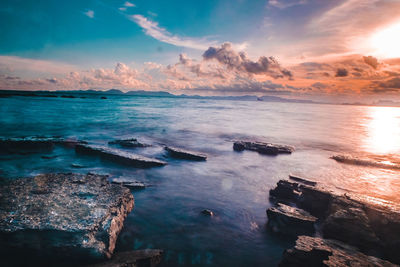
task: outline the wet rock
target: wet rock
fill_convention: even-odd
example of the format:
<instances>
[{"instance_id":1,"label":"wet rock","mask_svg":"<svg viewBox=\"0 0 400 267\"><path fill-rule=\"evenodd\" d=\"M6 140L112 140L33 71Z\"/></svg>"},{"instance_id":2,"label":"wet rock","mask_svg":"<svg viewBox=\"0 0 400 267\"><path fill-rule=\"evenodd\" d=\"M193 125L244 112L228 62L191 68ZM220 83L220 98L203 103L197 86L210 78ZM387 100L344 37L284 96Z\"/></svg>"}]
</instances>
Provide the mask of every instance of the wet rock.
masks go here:
<instances>
[{"instance_id":1,"label":"wet rock","mask_svg":"<svg viewBox=\"0 0 400 267\"><path fill-rule=\"evenodd\" d=\"M210 209L205 209L201 211L202 214L208 216L214 216L214 215L213 211L209 210Z\"/></svg>"},{"instance_id":2,"label":"wet rock","mask_svg":"<svg viewBox=\"0 0 400 267\"><path fill-rule=\"evenodd\" d=\"M99 146L82 144L78 144L75 148L76 152L86 154L99 156L105 159L118 163L123 164L134 167L147 168L161 166L168 164L166 162L151 158L146 157L139 155L103 146Z\"/></svg>"},{"instance_id":3,"label":"wet rock","mask_svg":"<svg viewBox=\"0 0 400 267\"><path fill-rule=\"evenodd\" d=\"M136 250L132 251L120 252L115 253L111 259L94 265L90 265L90 267L155 267L161 262L163 254L163 250L155 249L147 249L143 250Z\"/></svg>"},{"instance_id":4,"label":"wet rock","mask_svg":"<svg viewBox=\"0 0 400 267\"><path fill-rule=\"evenodd\" d=\"M260 142L238 141L235 141L233 145L233 149L236 151L240 151L247 150L256 151L261 154L272 155L277 155L283 153L289 154L293 152L294 148L290 146L273 144L270 143Z\"/></svg>"},{"instance_id":5,"label":"wet rock","mask_svg":"<svg viewBox=\"0 0 400 267\"><path fill-rule=\"evenodd\" d=\"M195 152L184 150L179 148L169 147L167 146L163 148L169 153L169 155L172 157L180 159L192 160L201 161L205 161L207 158L207 156L203 154Z\"/></svg>"},{"instance_id":6,"label":"wet rock","mask_svg":"<svg viewBox=\"0 0 400 267\"><path fill-rule=\"evenodd\" d=\"M281 267L299 267L336 266L351 266L358 267L362 266L375 267L381 267L398 266L389 262L372 256L368 256L360 252L355 248L338 241L330 240L307 236L299 236L294 247L290 249L285 250L282 260L279 265Z\"/></svg>"},{"instance_id":7,"label":"wet rock","mask_svg":"<svg viewBox=\"0 0 400 267\"><path fill-rule=\"evenodd\" d=\"M377 168L390 169L399 170L400 168L400 164L383 161L378 161L371 159L366 158L366 159L354 157L343 155L336 155L331 157L331 159L333 159L341 163L356 165L360 166L377 167Z\"/></svg>"},{"instance_id":8,"label":"wet rock","mask_svg":"<svg viewBox=\"0 0 400 267\"><path fill-rule=\"evenodd\" d=\"M289 177L289 179L303 184L313 186L317 185L317 182L308 180L304 178L302 178L296 175L290 174Z\"/></svg>"},{"instance_id":9,"label":"wet rock","mask_svg":"<svg viewBox=\"0 0 400 267\"><path fill-rule=\"evenodd\" d=\"M107 99L107 97L103 96L102 95L101 99Z\"/></svg>"},{"instance_id":10,"label":"wet rock","mask_svg":"<svg viewBox=\"0 0 400 267\"><path fill-rule=\"evenodd\" d=\"M314 224L318 219L307 212L298 208L293 207L280 203L278 203L276 207L272 207L267 210L268 222L268 227L274 232L276 232L291 235L313 234L315 230L314 228Z\"/></svg>"},{"instance_id":11,"label":"wet rock","mask_svg":"<svg viewBox=\"0 0 400 267\"><path fill-rule=\"evenodd\" d=\"M74 163L73 164L72 162L71 167L76 168L85 168L86 166L80 164Z\"/></svg>"},{"instance_id":12,"label":"wet rock","mask_svg":"<svg viewBox=\"0 0 400 267\"><path fill-rule=\"evenodd\" d=\"M56 155L52 156L48 156L44 155L42 156L41 157L41 158L46 159L53 159L59 157Z\"/></svg>"},{"instance_id":13,"label":"wet rock","mask_svg":"<svg viewBox=\"0 0 400 267\"><path fill-rule=\"evenodd\" d=\"M61 98L77 98L75 96L71 95L61 95Z\"/></svg>"},{"instance_id":14,"label":"wet rock","mask_svg":"<svg viewBox=\"0 0 400 267\"><path fill-rule=\"evenodd\" d=\"M143 183L138 181L134 181L126 179L120 178L116 178L111 181L114 184L119 184L126 187L130 189L137 189L135 190L141 189L145 189L146 187L147 186Z\"/></svg>"},{"instance_id":15,"label":"wet rock","mask_svg":"<svg viewBox=\"0 0 400 267\"><path fill-rule=\"evenodd\" d=\"M133 138L132 139L128 139L116 140L108 142L108 144L113 145L118 145L122 147L129 148L145 147L149 147L152 145L148 144L142 143L137 140L138 139Z\"/></svg>"},{"instance_id":16,"label":"wet rock","mask_svg":"<svg viewBox=\"0 0 400 267\"><path fill-rule=\"evenodd\" d=\"M113 253L117 238L123 226L124 219L132 209L134 204L133 196L127 188L110 184L107 180L107 176L96 175L64 174L43 174L35 177L13 180L0 187L0 245L2 255L30 255L37 260L49 262L56 261L60 263L76 260L82 262L110 258Z\"/></svg>"}]
</instances>

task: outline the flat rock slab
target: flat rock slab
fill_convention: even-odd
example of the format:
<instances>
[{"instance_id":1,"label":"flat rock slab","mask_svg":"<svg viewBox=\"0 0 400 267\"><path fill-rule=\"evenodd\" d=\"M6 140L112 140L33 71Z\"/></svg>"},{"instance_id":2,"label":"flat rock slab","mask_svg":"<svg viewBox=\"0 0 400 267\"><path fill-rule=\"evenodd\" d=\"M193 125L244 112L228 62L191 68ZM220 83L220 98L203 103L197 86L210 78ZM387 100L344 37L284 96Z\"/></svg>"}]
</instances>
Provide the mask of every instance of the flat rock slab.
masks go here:
<instances>
[{"instance_id":1,"label":"flat rock slab","mask_svg":"<svg viewBox=\"0 0 400 267\"><path fill-rule=\"evenodd\" d=\"M0 138L0 152L5 153L13 153L21 151L52 151L55 145L62 145L70 147L74 147L78 144L83 144L86 142L73 139L69 139L58 137L51 137L31 136L33 137L9 138Z\"/></svg>"},{"instance_id":2,"label":"flat rock slab","mask_svg":"<svg viewBox=\"0 0 400 267\"><path fill-rule=\"evenodd\" d=\"M136 148L145 147L149 147L152 145L139 142L136 138L130 138L132 139L128 139L116 140L108 142L108 144L113 145L118 145L122 147L129 148Z\"/></svg>"},{"instance_id":3,"label":"flat rock slab","mask_svg":"<svg viewBox=\"0 0 400 267\"><path fill-rule=\"evenodd\" d=\"M389 262L372 256L368 256L360 252L355 248L338 241L330 240L307 236L299 236L294 247L285 251L282 260L279 265L281 267L307 267L328 266L335 267L342 266L359 267L363 266L370 267L390 267L399 266Z\"/></svg>"},{"instance_id":4,"label":"flat rock slab","mask_svg":"<svg viewBox=\"0 0 400 267\"><path fill-rule=\"evenodd\" d=\"M262 142L240 141L235 141L233 145L233 149L236 151L240 151L247 150L255 151L261 154L271 155L286 154L291 154L295 149L291 146L274 144Z\"/></svg>"},{"instance_id":5,"label":"flat rock slab","mask_svg":"<svg viewBox=\"0 0 400 267\"><path fill-rule=\"evenodd\" d=\"M207 160L207 156L203 154L191 151L185 150L178 148L166 146L166 147L163 148L168 152L170 156L175 158L182 159L190 160L203 161Z\"/></svg>"},{"instance_id":6,"label":"flat rock slab","mask_svg":"<svg viewBox=\"0 0 400 267\"><path fill-rule=\"evenodd\" d=\"M155 249L146 249L144 250L140 250L121 252L115 253L111 259L94 265L90 265L90 267L155 267L161 262L163 254L163 250Z\"/></svg>"},{"instance_id":7,"label":"flat rock slab","mask_svg":"<svg viewBox=\"0 0 400 267\"><path fill-rule=\"evenodd\" d=\"M167 163L163 161L157 160L159 159L150 158L124 151L103 146L99 146L82 144L78 144L75 148L76 152L81 153L99 156L106 159L113 161L117 163L123 164L134 167L146 168L162 166L166 165Z\"/></svg>"},{"instance_id":8,"label":"flat rock slab","mask_svg":"<svg viewBox=\"0 0 400 267\"><path fill-rule=\"evenodd\" d=\"M119 184L128 188L133 189L145 189L146 187L147 186L143 183L138 181L134 181L122 178L114 178L116 179L112 179L111 183L115 184Z\"/></svg>"},{"instance_id":9,"label":"flat rock slab","mask_svg":"<svg viewBox=\"0 0 400 267\"><path fill-rule=\"evenodd\" d=\"M360 158L343 155L335 155L330 158L338 162L348 164L356 165L361 166L374 167L378 168L389 169L400 170L400 164L398 163L394 163L382 161L377 161L372 159L364 158Z\"/></svg>"},{"instance_id":10,"label":"flat rock slab","mask_svg":"<svg viewBox=\"0 0 400 267\"><path fill-rule=\"evenodd\" d=\"M276 207L272 207L267 210L268 221L268 225L272 231L276 232L295 236L305 234L310 234L315 233L314 224L318 219L307 212L301 209L293 207L281 203L277 203Z\"/></svg>"},{"instance_id":11,"label":"flat rock slab","mask_svg":"<svg viewBox=\"0 0 400 267\"><path fill-rule=\"evenodd\" d=\"M24 254L31 250L34 255L42 259L58 258L68 260L77 259L86 261L110 258L114 250L117 238L123 226L124 219L133 208L134 200L130 190L122 186L109 184L106 176L90 174L86 175L76 174L44 174L31 178L24 178L11 181L0 187L0 245L2 253L20 251Z\"/></svg>"}]
</instances>

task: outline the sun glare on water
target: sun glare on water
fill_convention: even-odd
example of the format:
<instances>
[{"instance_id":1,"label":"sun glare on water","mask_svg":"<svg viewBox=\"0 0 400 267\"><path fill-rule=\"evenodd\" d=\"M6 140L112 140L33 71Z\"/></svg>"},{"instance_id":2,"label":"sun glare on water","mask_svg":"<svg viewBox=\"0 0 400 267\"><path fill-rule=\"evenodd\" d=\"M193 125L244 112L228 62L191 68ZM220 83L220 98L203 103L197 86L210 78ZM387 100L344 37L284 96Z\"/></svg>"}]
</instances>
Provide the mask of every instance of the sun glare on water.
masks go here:
<instances>
[{"instance_id":1,"label":"sun glare on water","mask_svg":"<svg viewBox=\"0 0 400 267\"><path fill-rule=\"evenodd\" d=\"M370 41L371 47L376 55L380 57L389 58L395 58L400 57L400 22L396 23L388 26L388 27L381 29L375 33L371 36Z\"/></svg>"}]
</instances>

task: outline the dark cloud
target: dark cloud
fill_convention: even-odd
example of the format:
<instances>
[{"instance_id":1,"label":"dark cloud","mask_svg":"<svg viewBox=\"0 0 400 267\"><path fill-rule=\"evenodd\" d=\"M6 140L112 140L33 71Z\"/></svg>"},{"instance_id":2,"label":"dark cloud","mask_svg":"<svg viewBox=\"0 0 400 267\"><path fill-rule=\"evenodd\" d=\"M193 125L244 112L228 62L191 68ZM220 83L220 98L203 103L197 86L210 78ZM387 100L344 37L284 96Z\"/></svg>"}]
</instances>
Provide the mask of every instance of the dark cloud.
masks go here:
<instances>
[{"instance_id":1,"label":"dark cloud","mask_svg":"<svg viewBox=\"0 0 400 267\"><path fill-rule=\"evenodd\" d=\"M379 93L396 92L400 91L400 77L396 77L382 82L378 82L376 81L371 84L372 91L375 93Z\"/></svg>"},{"instance_id":2,"label":"dark cloud","mask_svg":"<svg viewBox=\"0 0 400 267\"><path fill-rule=\"evenodd\" d=\"M344 77L348 76L348 70L344 68L338 68L336 72L335 78L336 77Z\"/></svg>"},{"instance_id":3,"label":"dark cloud","mask_svg":"<svg viewBox=\"0 0 400 267\"><path fill-rule=\"evenodd\" d=\"M56 78L49 78L51 79L46 79L46 81L48 81L50 83L56 84L58 82Z\"/></svg>"},{"instance_id":4,"label":"dark cloud","mask_svg":"<svg viewBox=\"0 0 400 267\"><path fill-rule=\"evenodd\" d=\"M263 74L268 75L274 78L284 78L282 77L292 78L292 74L289 70L282 68L278 62L272 57L268 57L262 56L256 61L251 61L244 52L236 52L230 43L225 43L218 47L209 47L203 54L203 60L209 60L216 59L220 64L225 65L228 69L233 70L250 75L257 74Z\"/></svg>"},{"instance_id":5,"label":"dark cloud","mask_svg":"<svg viewBox=\"0 0 400 267\"><path fill-rule=\"evenodd\" d=\"M378 69L377 68L379 64L377 58L376 58L372 56L364 56L363 59L366 64L374 68L374 69Z\"/></svg>"}]
</instances>

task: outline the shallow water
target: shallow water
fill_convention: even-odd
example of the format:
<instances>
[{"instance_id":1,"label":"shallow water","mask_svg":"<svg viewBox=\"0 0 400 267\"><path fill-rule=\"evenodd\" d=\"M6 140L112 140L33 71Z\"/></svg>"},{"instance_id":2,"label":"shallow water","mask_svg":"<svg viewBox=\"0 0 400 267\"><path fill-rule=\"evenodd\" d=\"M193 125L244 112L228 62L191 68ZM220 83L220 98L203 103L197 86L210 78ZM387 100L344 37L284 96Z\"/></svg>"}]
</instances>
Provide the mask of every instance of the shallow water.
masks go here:
<instances>
[{"instance_id":1,"label":"shallow water","mask_svg":"<svg viewBox=\"0 0 400 267\"><path fill-rule=\"evenodd\" d=\"M134 191L135 207L127 219L118 242L117 250L161 248L166 250L163 265L274 266L279 262L284 249L292 244L293 240L284 240L273 235L266 230L266 208L270 207L268 200L268 190L290 173L301 175L324 183L330 187L359 193L400 203L400 181L398 171L337 163L328 157L338 154L344 154L383 161L398 162L400 149L400 108L347 106L283 103L188 99L153 97L132 97L110 96L103 101L97 98L75 99L24 97L0 98L0 137L14 137L40 135L62 136L84 140L94 144L105 144L110 140L134 137L143 142L153 144L153 147L133 149L135 153L158 158L168 162L168 166L149 169L135 169L101 160L95 157L78 155L71 149L60 147L51 152L21 155L0 155L0 176L15 178L34 175L45 172L92 172L108 174L112 177L125 177L152 185L141 191ZM237 152L232 151L232 141L237 139L251 139L295 146L297 150L292 155L264 156L251 151ZM171 159L165 156L161 144L167 144L205 153L209 155L207 162L195 162ZM199 212L204 209L212 209L215 217L206 217ZM40 156L58 156L49 160ZM79 164L82 168L75 168L70 164Z\"/></svg>"}]
</instances>

